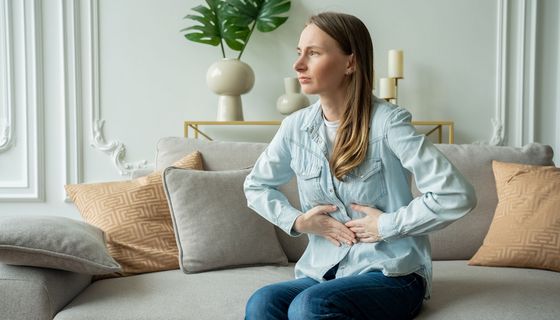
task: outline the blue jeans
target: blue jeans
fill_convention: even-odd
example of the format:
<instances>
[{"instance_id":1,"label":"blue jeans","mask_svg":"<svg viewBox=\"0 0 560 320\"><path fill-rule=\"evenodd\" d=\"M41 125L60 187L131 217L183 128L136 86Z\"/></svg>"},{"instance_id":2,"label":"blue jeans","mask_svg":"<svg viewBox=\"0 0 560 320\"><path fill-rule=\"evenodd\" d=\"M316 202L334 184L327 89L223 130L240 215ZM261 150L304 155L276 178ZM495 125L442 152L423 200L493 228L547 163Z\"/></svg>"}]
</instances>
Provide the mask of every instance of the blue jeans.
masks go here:
<instances>
[{"instance_id":1,"label":"blue jeans","mask_svg":"<svg viewBox=\"0 0 560 320\"><path fill-rule=\"evenodd\" d=\"M334 279L320 283L310 278L304 278L268 285L256 291L250 298L246 307L246 320L289 319L293 320L300 319L310 320L315 319L411 319L415 317L421 308L425 291L423 278L415 273L398 277L386 277L379 271L373 271L364 274ZM328 272L324 279L330 277Z\"/></svg>"}]
</instances>

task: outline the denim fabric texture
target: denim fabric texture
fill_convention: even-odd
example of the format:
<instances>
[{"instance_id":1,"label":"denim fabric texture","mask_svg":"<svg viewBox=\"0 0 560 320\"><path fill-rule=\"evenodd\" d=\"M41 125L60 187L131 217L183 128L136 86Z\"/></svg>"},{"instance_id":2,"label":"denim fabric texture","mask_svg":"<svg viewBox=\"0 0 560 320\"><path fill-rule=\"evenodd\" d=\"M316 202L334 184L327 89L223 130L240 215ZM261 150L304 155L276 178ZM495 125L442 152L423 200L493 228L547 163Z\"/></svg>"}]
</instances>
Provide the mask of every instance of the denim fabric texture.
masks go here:
<instances>
[{"instance_id":1,"label":"denim fabric texture","mask_svg":"<svg viewBox=\"0 0 560 320\"><path fill-rule=\"evenodd\" d=\"M397 277L386 277L379 271L372 271L360 275L319 282L307 277L266 286L256 291L251 297L246 307L246 320L261 319L273 320L286 319L296 320L335 319L339 320L348 319L365 319L369 320L376 319L412 319L421 309L424 293L423 278L417 274L413 274Z\"/></svg>"},{"instance_id":2,"label":"denim fabric texture","mask_svg":"<svg viewBox=\"0 0 560 320\"><path fill-rule=\"evenodd\" d=\"M416 273L424 278L426 286L425 297L430 298L432 273L431 254L428 233L443 228L468 213L477 204L473 187L442 153L422 134L418 134L411 124L411 114L405 109L374 97L372 105L373 111L371 116L369 142L366 159L340 181L333 176L329 167L323 117L320 101L285 118L275 136L256 162L252 171L245 180L244 188L249 207L292 236L301 236L292 229L297 217L317 205L332 204L339 209L329 215L343 223L353 219L361 218L363 214L350 209L352 203L373 207L385 212L379 217L378 226L381 242L335 246L323 237L309 234L309 244L295 267L295 275L297 279L308 277L319 282L325 281L322 276L334 266L338 264L336 279L377 270L390 277L401 276ZM297 177L301 211L292 206L277 187L289 181L295 174ZM411 172L422 196L413 199L410 187Z\"/></svg>"}]
</instances>

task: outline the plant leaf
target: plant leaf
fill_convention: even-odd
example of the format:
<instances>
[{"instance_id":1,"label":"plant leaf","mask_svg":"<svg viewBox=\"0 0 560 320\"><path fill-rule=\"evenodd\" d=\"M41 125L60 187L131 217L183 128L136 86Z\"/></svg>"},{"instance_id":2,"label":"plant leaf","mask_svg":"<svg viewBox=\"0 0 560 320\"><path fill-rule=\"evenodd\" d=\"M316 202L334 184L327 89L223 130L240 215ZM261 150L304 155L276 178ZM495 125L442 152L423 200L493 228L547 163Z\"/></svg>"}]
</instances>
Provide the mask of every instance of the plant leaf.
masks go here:
<instances>
[{"instance_id":1,"label":"plant leaf","mask_svg":"<svg viewBox=\"0 0 560 320\"><path fill-rule=\"evenodd\" d=\"M261 32L269 32L274 30L284 23L289 17L282 15L288 12L291 6L291 2L288 0L262 0L263 6L259 9L259 14L256 20L257 25L257 29Z\"/></svg>"},{"instance_id":2,"label":"plant leaf","mask_svg":"<svg viewBox=\"0 0 560 320\"><path fill-rule=\"evenodd\" d=\"M226 42L227 46L236 51L243 51L247 44L254 28L262 32L269 32L274 30L284 23L288 18L286 14L289 10L291 5L291 0L205 0L207 5L200 5L191 9L196 14L188 14L184 18L194 21L195 24L181 30L181 32L185 32L185 38L191 41L217 46L222 40Z\"/></svg>"},{"instance_id":3,"label":"plant leaf","mask_svg":"<svg viewBox=\"0 0 560 320\"><path fill-rule=\"evenodd\" d=\"M254 28L262 32L269 32L274 30L284 23L288 17L283 15L289 11L291 4L290 0L228 0L224 7L224 14L229 18L228 22L236 25L240 27L247 27L249 31L244 41L245 45L241 48L239 58L243 52L244 48L248 42Z\"/></svg>"},{"instance_id":4,"label":"plant leaf","mask_svg":"<svg viewBox=\"0 0 560 320\"><path fill-rule=\"evenodd\" d=\"M192 33L188 34L185 34L185 38L192 41L200 43L207 44L215 46L219 45L220 42L218 38L212 37L207 37L203 34L197 33Z\"/></svg>"},{"instance_id":5,"label":"plant leaf","mask_svg":"<svg viewBox=\"0 0 560 320\"><path fill-rule=\"evenodd\" d=\"M226 24L224 29L224 33L223 35L227 45L233 50L237 51L241 51L246 44L247 37L250 32L249 27L241 27L237 25L233 24Z\"/></svg>"},{"instance_id":6,"label":"plant leaf","mask_svg":"<svg viewBox=\"0 0 560 320\"><path fill-rule=\"evenodd\" d=\"M231 17L231 22L240 26L247 25L247 26L255 22L258 30L262 32L269 32L274 30L284 23L287 19L286 13L288 12L291 6L291 0L229 0L225 6L224 10L229 17Z\"/></svg>"},{"instance_id":7,"label":"plant leaf","mask_svg":"<svg viewBox=\"0 0 560 320\"><path fill-rule=\"evenodd\" d=\"M221 0L206 0L208 7L200 5L190 9L199 14L197 15L189 14L183 18L192 20L199 23L183 29L180 31L186 31L185 38L191 41L216 46L220 43L223 38L221 24L219 20L219 13Z\"/></svg>"},{"instance_id":8,"label":"plant leaf","mask_svg":"<svg viewBox=\"0 0 560 320\"><path fill-rule=\"evenodd\" d=\"M269 17L269 18L257 20L257 24L256 27L259 31L264 32L269 32L274 30L288 19L287 17Z\"/></svg>"}]
</instances>

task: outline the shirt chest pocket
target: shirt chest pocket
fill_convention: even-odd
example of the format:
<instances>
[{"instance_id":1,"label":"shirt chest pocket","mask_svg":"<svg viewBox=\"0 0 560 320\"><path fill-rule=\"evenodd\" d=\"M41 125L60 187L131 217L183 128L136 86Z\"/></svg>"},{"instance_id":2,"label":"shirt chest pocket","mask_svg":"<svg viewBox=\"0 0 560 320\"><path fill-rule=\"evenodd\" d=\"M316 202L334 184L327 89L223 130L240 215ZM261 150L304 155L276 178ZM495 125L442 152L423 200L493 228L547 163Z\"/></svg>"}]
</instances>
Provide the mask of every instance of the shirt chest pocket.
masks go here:
<instances>
[{"instance_id":1,"label":"shirt chest pocket","mask_svg":"<svg viewBox=\"0 0 560 320\"><path fill-rule=\"evenodd\" d=\"M350 201L355 203L367 205L375 205L377 201L387 193L383 170L383 164L380 158L370 158L365 160L356 168L349 173L344 183L346 193Z\"/></svg>"},{"instance_id":2,"label":"shirt chest pocket","mask_svg":"<svg viewBox=\"0 0 560 320\"><path fill-rule=\"evenodd\" d=\"M321 185L322 165L318 157L308 152L294 152L290 166L296 175L300 197L302 204L306 203L311 205L315 205L320 203L323 196Z\"/></svg>"}]
</instances>

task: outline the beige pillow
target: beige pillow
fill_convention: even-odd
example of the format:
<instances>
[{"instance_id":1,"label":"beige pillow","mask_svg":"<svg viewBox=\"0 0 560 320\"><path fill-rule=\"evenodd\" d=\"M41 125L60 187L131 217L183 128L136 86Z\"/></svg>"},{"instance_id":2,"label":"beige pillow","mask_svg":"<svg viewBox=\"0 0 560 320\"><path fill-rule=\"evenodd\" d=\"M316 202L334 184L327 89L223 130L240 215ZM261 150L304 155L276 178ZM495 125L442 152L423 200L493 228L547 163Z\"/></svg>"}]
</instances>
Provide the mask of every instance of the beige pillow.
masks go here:
<instances>
[{"instance_id":1,"label":"beige pillow","mask_svg":"<svg viewBox=\"0 0 560 320\"><path fill-rule=\"evenodd\" d=\"M132 180L115 182L69 185L65 186L67 193L77 207L85 221L97 227L105 232L107 245L109 251L116 261L121 264L123 272L119 275L128 275L165 270L178 269L178 253L168 205L163 189L161 171L156 171L146 176ZM175 166L188 169L203 170L202 157L199 152L193 152L174 164Z\"/></svg>"},{"instance_id":2,"label":"beige pillow","mask_svg":"<svg viewBox=\"0 0 560 320\"><path fill-rule=\"evenodd\" d=\"M534 268L560 271L560 169L553 166L536 166L493 161L493 168L497 187L498 203L492 223L482 246L469 262L469 265L498 266Z\"/></svg>"},{"instance_id":3,"label":"beige pillow","mask_svg":"<svg viewBox=\"0 0 560 320\"><path fill-rule=\"evenodd\" d=\"M169 167L164 172L164 186L169 202L179 249L179 259L181 268L186 274L210 270L253 265L275 264L287 265L288 260L280 245L273 225L249 208L243 190L243 183L251 169L224 171L195 171Z\"/></svg>"}]
</instances>

